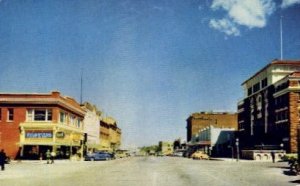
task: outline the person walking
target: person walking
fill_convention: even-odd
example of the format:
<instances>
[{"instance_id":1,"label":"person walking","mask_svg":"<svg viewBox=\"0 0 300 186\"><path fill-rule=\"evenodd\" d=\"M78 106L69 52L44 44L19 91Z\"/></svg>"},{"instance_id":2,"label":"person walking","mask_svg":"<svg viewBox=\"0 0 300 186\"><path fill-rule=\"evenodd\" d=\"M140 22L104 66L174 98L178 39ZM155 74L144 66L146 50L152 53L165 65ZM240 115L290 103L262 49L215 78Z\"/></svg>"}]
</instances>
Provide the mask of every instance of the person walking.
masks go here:
<instances>
[{"instance_id":1,"label":"person walking","mask_svg":"<svg viewBox=\"0 0 300 186\"><path fill-rule=\"evenodd\" d=\"M53 150L51 153L51 164L55 163L54 162L54 159L56 155L56 154Z\"/></svg>"},{"instance_id":2,"label":"person walking","mask_svg":"<svg viewBox=\"0 0 300 186\"><path fill-rule=\"evenodd\" d=\"M48 149L46 153L47 164L51 163L50 162L51 157L51 153L49 149Z\"/></svg>"},{"instance_id":3,"label":"person walking","mask_svg":"<svg viewBox=\"0 0 300 186\"><path fill-rule=\"evenodd\" d=\"M6 158L6 153L5 153L3 148L0 152L0 160L1 170L4 171L5 169L5 163L7 156Z\"/></svg>"},{"instance_id":4,"label":"person walking","mask_svg":"<svg viewBox=\"0 0 300 186\"><path fill-rule=\"evenodd\" d=\"M273 151L271 151L272 162L275 163L275 152Z\"/></svg>"}]
</instances>

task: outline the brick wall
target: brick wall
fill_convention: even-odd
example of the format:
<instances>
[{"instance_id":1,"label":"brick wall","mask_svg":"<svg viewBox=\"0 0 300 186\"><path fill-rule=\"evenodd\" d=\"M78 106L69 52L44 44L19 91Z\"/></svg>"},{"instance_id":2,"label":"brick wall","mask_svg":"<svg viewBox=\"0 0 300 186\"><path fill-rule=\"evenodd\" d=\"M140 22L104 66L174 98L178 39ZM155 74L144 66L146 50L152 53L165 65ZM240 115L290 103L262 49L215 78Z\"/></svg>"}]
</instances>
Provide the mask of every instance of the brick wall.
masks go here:
<instances>
[{"instance_id":1,"label":"brick wall","mask_svg":"<svg viewBox=\"0 0 300 186\"><path fill-rule=\"evenodd\" d=\"M297 144L298 139L297 134L297 128L299 124L298 107L298 103L299 97L298 93L291 92L290 94L289 92L289 107L290 115L289 113L290 127L290 149L291 153L296 153L298 149L297 146L298 142Z\"/></svg>"}]
</instances>

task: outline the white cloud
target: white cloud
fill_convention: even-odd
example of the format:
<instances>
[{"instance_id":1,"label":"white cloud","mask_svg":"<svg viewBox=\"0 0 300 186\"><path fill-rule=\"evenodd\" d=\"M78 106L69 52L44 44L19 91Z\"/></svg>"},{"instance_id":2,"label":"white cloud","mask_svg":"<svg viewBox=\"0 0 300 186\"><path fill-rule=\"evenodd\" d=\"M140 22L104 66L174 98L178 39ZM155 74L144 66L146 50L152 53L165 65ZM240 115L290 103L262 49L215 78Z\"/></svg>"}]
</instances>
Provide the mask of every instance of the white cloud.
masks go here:
<instances>
[{"instance_id":1,"label":"white cloud","mask_svg":"<svg viewBox=\"0 0 300 186\"><path fill-rule=\"evenodd\" d=\"M300 4L300 0L282 0L281 8L287 8L296 4Z\"/></svg>"},{"instance_id":2,"label":"white cloud","mask_svg":"<svg viewBox=\"0 0 300 186\"><path fill-rule=\"evenodd\" d=\"M225 22L226 19L226 25L232 25L228 27L238 31L238 26L245 26L249 28L256 28L254 27L260 28L265 27L267 21L267 17L274 12L276 8L275 3L271 0L214 0L212 3L211 8L216 11L217 10L222 9L226 11L224 18L217 20L211 18L210 25L211 27L216 28L212 24L218 23L220 24ZM227 34L230 35L238 35L236 34ZM215 29L220 30L218 27ZM232 33L231 31L227 33Z\"/></svg>"},{"instance_id":3,"label":"white cloud","mask_svg":"<svg viewBox=\"0 0 300 186\"><path fill-rule=\"evenodd\" d=\"M209 25L210 27L225 33L225 34L230 35L236 36L240 35L240 31L239 30L234 23L233 23L227 19L221 19L219 20L211 19Z\"/></svg>"}]
</instances>

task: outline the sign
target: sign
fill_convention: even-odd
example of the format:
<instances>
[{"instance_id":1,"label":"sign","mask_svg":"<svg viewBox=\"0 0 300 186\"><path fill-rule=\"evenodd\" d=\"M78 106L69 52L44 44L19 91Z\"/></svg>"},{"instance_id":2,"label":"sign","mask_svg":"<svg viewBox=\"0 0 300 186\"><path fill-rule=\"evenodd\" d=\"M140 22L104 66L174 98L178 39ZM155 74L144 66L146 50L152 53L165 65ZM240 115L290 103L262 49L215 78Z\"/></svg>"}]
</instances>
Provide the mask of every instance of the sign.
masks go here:
<instances>
[{"instance_id":1,"label":"sign","mask_svg":"<svg viewBox=\"0 0 300 186\"><path fill-rule=\"evenodd\" d=\"M52 138L53 136L53 135L52 131L26 131L25 134L25 138Z\"/></svg>"},{"instance_id":2,"label":"sign","mask_svg":"<svg viewBox=\"0 0 300 186\"><path fill-rule=\"evenodd\" d=\"M64 138L65 137L65 133L61 131L60 131L56 133L56 138Z\"/></svg>"}]
</instances>

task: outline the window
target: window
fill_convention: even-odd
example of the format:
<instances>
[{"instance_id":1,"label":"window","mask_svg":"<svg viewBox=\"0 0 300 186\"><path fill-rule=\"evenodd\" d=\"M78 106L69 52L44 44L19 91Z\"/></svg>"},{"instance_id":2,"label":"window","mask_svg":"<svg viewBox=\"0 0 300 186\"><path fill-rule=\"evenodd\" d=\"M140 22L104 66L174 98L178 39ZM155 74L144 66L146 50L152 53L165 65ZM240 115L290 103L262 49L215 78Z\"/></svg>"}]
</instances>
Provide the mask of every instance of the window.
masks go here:
<instances>
[{"instance_id":1,"label":"window","mask_svg":"<svg viewBox=\"0 0 300 186\"><path fill-rule=\"evenodd\" d=\"M13 121L14 117L14 109L10 108L9 110L8 108L8 118L7 116L8 120L9 121Z\"/></svg>"},{"instance_id":2,"label":"window","mask_svg":"<svg viewBox=\"0 0 300 186\"><path fill-rule=\"evenodd\" d=\"M267 83L267 78L266 78L262 80L262 88L266 87L268 82Z\"/></svg>"},{"instance_id":3,"label":"window","mask_svg":"<svg viewBox=\"0 0 300 186\"><path fill-rule=\"evenodd\" d=\"M253 93L254 93L260 90L260 82L256 83L253 87Z\"/></svg>"},{"instance_id":4,"label":"window","mask_svg":"<svg viewBox=\"0 0 300 186\"><path fill-rule=\"evenodd\" d=\"M66 114L64 112L60 112L60 121L61 123L65 123L66 121Z\"/></svg>"},{"instance_id":5,"label":"window","mask_svg":"<svg viewBox=\"0 0 300 186\"><path fill-rule=\"evenodd\" d=\"M77 127L80 128L81 122L81 120L79 119L77 119Z\"/></svg>"},{"instance_id":6,"label":"window","mask_svg":"<svg viewBox=\"0 0 300 186\"><path fill-rule=\"evenodd\" d=\"M249 97L252 93L252 87L248 88L248 95Z\"/></svg>"},{"instance_id":7,"label":"window","mask_svg":"<svg viewBox=\"0 0 300 186\"><path fill-rule=\"evenodd\" d=\"M75 126L76 124L76 122L75 118L76 120L75 116L71 115L70 118L70 124Z\"/></svg>"},{"instance_id":8,"label":"window","mask_svg":"<svg viewBox=\"0 0 300 186\"><path fill-rule=\"evenodd\" d=\"M28 109L27 112L27 121L52 121L52 110L50 109Z\"/></svg>"}]
</instances>

